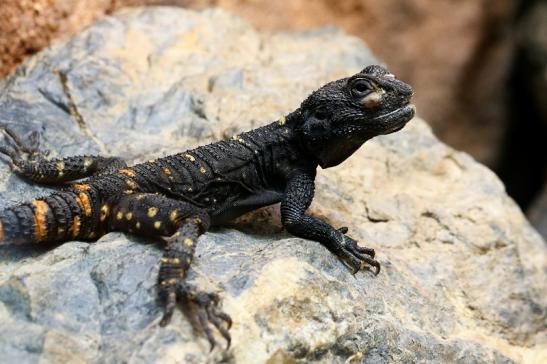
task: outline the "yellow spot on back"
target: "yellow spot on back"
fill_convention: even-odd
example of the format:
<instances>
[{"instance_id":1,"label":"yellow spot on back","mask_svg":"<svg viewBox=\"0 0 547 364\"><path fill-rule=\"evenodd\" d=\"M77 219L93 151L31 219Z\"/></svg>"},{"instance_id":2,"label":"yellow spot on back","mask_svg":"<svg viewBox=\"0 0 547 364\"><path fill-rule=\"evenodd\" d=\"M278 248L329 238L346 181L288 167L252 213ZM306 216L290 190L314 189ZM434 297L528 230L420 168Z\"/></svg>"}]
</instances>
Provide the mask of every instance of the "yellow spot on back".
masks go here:
<instances>
[{"instance_id":1,"label":"yellow spot on back","mask_svg":"<svg viewBox=\"0 0 547 364\"><path fill-rule=\"evenodd\" d=\"M196 161L195 160L195 157L187 153L185 155L184 153L184 158L192 162Z\"/></svg>"},{"instance_id":2,"label":"yellow spot on back","mask_svg":"<svg viewBox=\"0 0 547 364\"><path fill-rule=\"evenodd\" d=\"M148 163L154 164L155 162L155 160L151 159L147 161L149 162Z\"/></svg>"},{"instance_id":3,"label":"yellow spot on back","mask_svg":"<svg viewBox=\"0 0 547 364\"><path fill-rule=\"evenodd\" d=\"M202 165L199 169L199 171L203 174L207 173L206 172L206 170Z\"/></svg>"},{"instance_id":4,"label":"yellow spot on back","mask_svg":"<svg viewBox=\"0 0 547 364\"><path fill-rule=\"evenodd\" d=\"M77 201L83 211L86 217L87 216L91 216L92 213L92 209L89 197L85 192L81 192L77 197L76 201Z\"/></svg>"},{"instance_id":5,"label":"yellow spot on back","mask_svg":"<svg viewBox=\"0 0 547 364\"><path fill-rule=\"evenodd\" d=\"M151 207L148 209L147 216L152 218L152 217L156 216L157 212L158 212L158 208L154 207Z\"/></svg>"},{"instance_id":6,"label":"yellow spot on back","mask_svg":"<svg viewBox=\"0 0 547 364\"><path fill-rule=\"evenodd\" d=\"M110 210L109 206L107 205L103 205L101 208L100 221L104 221L109 214Z\"/></svg>"},{"instance_id":7,"label":"yellow spot on back","mask_svg":"<svg viewBox=\"0 0 547 364\"><path fill-rule=\"evenodd\" d=\"M81 191L89 191L91 187L89 184L74 184L73 186L76 190Z\"/></svg>"},{"instance_id":8,"label":"yellow spot on back","mask_svg":"<svg viewBox=\"0 0 547 364\"><path fill-rule=\"evenodd\" d=\"M35 209L34 213L35 225L35 238L37 242L43 241L47 236L47 232L46 215L49 209L49 208L46 202L41 200L34 200L32 203Z\"/></svg>"},{"instance_id":9,"label":"yellow spot on back","mask_svg":"<svg viewBox=\"0 0 547 364\"><path fill-rule=\"evenodd\" d=\"M134 177L135 176L135 172L133 170L129 169L120 169L118 172L118 173L126 175L130 177Z\"/></svg>"},{"instance_id":10,"label":"yellow spot on back","mask_svg":"<svg viewBox=\"0 0 547 364\"><path fill-rule=\"evenodd\" d=\"M78 216L76 216L73 221L71 226L70 231L72 232L72 236L73 238L77 237L80 231L81 224L80 217Z\"/></svg>"},{"instance_id":11,"label":"yellow spot on back","mask_svg":"<svg viewBox=\"0 0 547 364\"><path fill-rule=\"evenodd\" d=\"M145 195L140 194L142 195L137 195L136 199L138 200L142 200L145 196Z\"/></svg>"},{"instance_id":12,"label":"yellow spot on back","mask_svg":"<svg viewBox=\"0 0 547 364\"><path fill-rule=\"evenodd\" d=\"M121 220L123 217L123 213L120 211L118 211L116 215L116 219L119 220Z\"/></svg>"},{"instance_id":13,"label":"yellow spot on back","mask_svg":"<svg viewBox=\"0 0 547 364\"><path fill-rule=\"evenodd\" d=\"M131 212L128 212L125 216L126 220L128 220L128 221L132 219L133 216Z\"/></svg>"},{"instance_id":14,"label":"yellow spot on back","mask_svg":"<svg viewBox=\"0 0 547 364\"><path fill-rule=\"evenodd\" d=\"M135 229L140 229L141 227L141 223L140 222L136 222L135 227L137 228Z\"/></svg>"},{"instance_id":15,"label":"yellow spot on back","mask_svg":"<svg viewBox=\"0 0 547 364\"><path fill-rule=\"evenodd\" d=\"M286 121L286 117L284 116L280 117L278 120L278 124L281 125L285 125Z\"/></svg>"},{"instance_id":16,"label":"yellow spot on back","mask_svg":"<svg viewBox=\"0 0 547 364\"><path fill-rule=\"evenodd\" d=\"M173 210L172 212L171 210L170 217L170 221L174 222L177 218L178 212L177 210Z\"/></svg>"},{"instance_id":17,"label":"yellow spot on back","mask_svg":"<svg viewBox=\"0 0 547 364\"><path fill-rule=\"evenodd\" d=\"M160 282L161 285L173 285L177 284L178 280L175 278L171 278Z\"/></svg>"},{"instance_id":18,"label":"yellow spot on back","mask_svg":"<svg viewBox=\"0 0 547 364\"><path fill-rule=\"evenodd\" d=\"M132 189L136 189L137 188L137 184L132 180L130 179L126 179L126 181L125 181L128 187Z\"/></svg>"},{"instance_id":19,"label":"yellow spot on back","mask_svg":"<svg viewBox=\"0 0 547 364\"><path fill-rule=\"evenodd\" d=\"M55 166L59 172L57 175L58 177L62 177L66 174L64 174L63 169L65 169L65 163L66 162L60 161L56 163L55 162Z\"/></svg>"},{"instance_id":20,"label":"yellow spot on back","mask_svg":"<svg viewBox=\"0 0 547 364\"><path fill-rule=\"evenodd\" d=\"M84 170L88 168L88 167L92 165L93 161L91 158L84 158Z\"/></svg>"},{"instance_id":21,"label":"yellow spot on back","mask_svg":"<svg viewBox=\"0 0 547 364\"><path fill-rule=\"evenodd\" d=\"M154 223L154 227L155 229L159 229L161 226L161 221L155 221Z\"/></svg>"},{"instance_id":22,"label":"yellow spot on back","mask_svg":"<svg viewBox=\"0 0 547 364\"><path fill-rule=\"evenodd\" d=\"M184 241L184 244L188 247L189 247L193 246L194 242L192 239L188 238L187 237Z\"/></svg>"},{"instance_id":23,"label":"yellow spot on back","mask_svg":"<svg viewBox=\"0 0 547 364\"><path fill-rule=\"evenodd\" d=\"M163 172L168 176L172 175L171 174L171 170L167 167L163 167Z\"/></svg>"}]
</instances>

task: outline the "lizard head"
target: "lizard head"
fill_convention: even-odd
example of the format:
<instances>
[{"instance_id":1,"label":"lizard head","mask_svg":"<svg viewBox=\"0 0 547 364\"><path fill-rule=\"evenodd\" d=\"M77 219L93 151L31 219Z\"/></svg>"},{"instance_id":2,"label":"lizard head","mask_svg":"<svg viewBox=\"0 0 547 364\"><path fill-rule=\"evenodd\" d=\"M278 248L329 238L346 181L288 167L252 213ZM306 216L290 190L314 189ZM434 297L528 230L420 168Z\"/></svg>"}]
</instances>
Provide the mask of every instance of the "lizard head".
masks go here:
<instances>
[{"instance_id":1,"label":"lizard head","mask_svg":"<svg viewBox=\"0 0 547 364\"><path fill-rule=\"evenodd\" d=\"M296 126L296 130L308 152L316 157L321 167L326 168L338 165L356 151L366 140L379 135L392 133L402 129L415 114L415 106L409 103L414 90L407 84L397 79L387 69L372 64L359 73L353 76L328 83L313 93L305 100L297 111L299 121Z\"/></svg>"}]
</instances>

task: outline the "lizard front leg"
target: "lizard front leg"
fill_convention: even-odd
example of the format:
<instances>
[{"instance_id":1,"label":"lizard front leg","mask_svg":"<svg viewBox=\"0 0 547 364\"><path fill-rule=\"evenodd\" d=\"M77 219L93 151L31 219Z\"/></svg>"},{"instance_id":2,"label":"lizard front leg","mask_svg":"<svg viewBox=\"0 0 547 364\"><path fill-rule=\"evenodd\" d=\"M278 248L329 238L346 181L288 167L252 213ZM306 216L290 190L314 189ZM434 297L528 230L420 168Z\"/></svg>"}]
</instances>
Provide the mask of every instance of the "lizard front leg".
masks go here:
<instances>
[{"instance_id":1,"label":"lizard front leg","mask_svg":"<svg viewBox=\"0 0 547 364\"><path fill-rule=\"evenodd\" d=\"M367 265L373 266L376 270L377 275L380 270L380 265L378 261L374 260L375 253L373 249L359 247L355 240L345 235L347 228L336 229L325 222L316 218L306 215L305 212L310 205L314 196L314 187L315 170L297 170L289 176L284 198L281 204L281 214L283 226L292 234L296 236L317 241L326 247L352 268L355 273Z\"/></svg>"}]
</instances>

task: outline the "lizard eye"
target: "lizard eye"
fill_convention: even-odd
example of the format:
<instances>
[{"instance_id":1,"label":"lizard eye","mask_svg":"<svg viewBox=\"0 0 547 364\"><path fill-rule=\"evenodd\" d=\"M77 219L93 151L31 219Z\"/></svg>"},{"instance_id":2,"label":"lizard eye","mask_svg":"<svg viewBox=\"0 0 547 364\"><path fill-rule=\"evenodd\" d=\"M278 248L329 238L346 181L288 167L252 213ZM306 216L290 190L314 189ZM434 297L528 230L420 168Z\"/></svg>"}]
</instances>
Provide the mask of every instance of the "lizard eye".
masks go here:
<instances>
[{"instance_id":1,"label":"lizard eye","mask_svg":"<svg viewBox=\"0 0 547 364\"><path fill-rule=\"evenodd\" d=\"M314 117L319 120L324 120L328 118L328 111L326 107L322 106L319 106L314 112Z\"/></svg>"},{"instance_id":2,"label":"lizard eye","mask_svg":"<svg viewBox=\"0 0 547 364\"><path fill-rule=\"evenodd\" d=\"M372 90L372 86L368 81L364 80L361 79L354 82L352 86L352 91L356 96L360 96L361 97L371 92Z\"/></svg>"}]
</instances>

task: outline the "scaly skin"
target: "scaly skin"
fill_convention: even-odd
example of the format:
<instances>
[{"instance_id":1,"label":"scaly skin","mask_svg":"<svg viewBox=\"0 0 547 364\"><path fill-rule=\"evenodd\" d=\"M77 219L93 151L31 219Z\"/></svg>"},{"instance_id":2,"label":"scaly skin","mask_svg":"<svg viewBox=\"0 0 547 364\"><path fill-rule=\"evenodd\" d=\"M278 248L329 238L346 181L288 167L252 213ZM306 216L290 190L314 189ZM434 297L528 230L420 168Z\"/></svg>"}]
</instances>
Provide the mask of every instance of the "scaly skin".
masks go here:
<instances>
[{"instance_id":1,"label":"scaly skin","mask_svg":"<svg viewBox=\"0 0 547 364\"><path fill-rule=\"evenodd\" d=\"M60 191L33 201L8 208L0 213L0 244L19 243L34 243L76 240L94 240L111 231L120 231L143 236L164 237L167 242L159 273L158 287L165 306L161 326L169 322L178 300L196 303L198 320L213 348L215 344L211 324L230 343L231 318L219 309L219 297L215 294L202 292L184 281L193 257L198 237L212 225L220 224L253 209L280 202L282 222L285 228L295 236L318 241L336 255L355 272L371 265L378 275L381 266L374 258L374 250L360 246L348 236L346 227L336 229L325 222L305 214L314 197L314 182L317 167L327 168L340 164L370 138L400 130L414 115L415 109L409 102L413 92L410 86L398 80L381 66L369 66L356 75L329 83L311 94L298 109L275 122L232 138L177 154L129 167L119 158L95 156L81 156L50 160L38 150L36 137L29 147L8 127L0 125L5 134L6 143L0 148L15 173L33 182L63 187Z\"/></svg>"}]
</instances>

